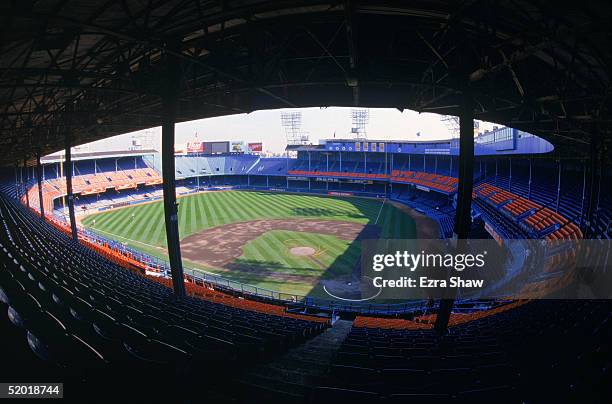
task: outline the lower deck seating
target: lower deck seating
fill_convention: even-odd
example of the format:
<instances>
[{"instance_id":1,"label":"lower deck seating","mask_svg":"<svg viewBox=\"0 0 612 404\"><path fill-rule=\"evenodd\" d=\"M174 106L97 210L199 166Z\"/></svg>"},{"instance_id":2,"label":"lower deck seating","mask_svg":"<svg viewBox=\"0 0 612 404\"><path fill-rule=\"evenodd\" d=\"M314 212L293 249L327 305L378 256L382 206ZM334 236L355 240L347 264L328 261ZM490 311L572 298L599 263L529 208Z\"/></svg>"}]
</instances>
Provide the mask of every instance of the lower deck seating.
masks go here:
<instances>
[{"instance_id":1,"label":"lower deck seating","mask_svg":"<svg viewBox=\"0 0 612 404\"><path fill-rule=\"evenodd\" d=\"M37 355L49 361L64 365L90 363L100 366L129 360L159 362L204 360L212 355L232 361L245 352L258 355L278 351L318 333L326 327L324 323L253 311L221 304L217 301L188 298L176 300L170 289L133 273L102 257L83 245L72 243L67 236L7 199L0 197L1 228L0 241L0 284L3 303L8 304L9 316L13 324L23 329L23 339Z\"/></svg>"},{"instance_id":2,"label":"lower deck seating","mask_svg":"<svg viewBox=\"0 0 612 404\"><path fill-rule=\"evenodd\" d=\"M439 336L431 329L390 329L381 324L358 319L340 348L330 369L330 378L314 393L318 397L334 396L338 398L383 399L393 402L588 402L598 397L605 390L610 372L610 361L608 335L612 330L611 305L609 301L535 301L505 310L452 326L447 335Z\"/></svg>"}]
</instances>

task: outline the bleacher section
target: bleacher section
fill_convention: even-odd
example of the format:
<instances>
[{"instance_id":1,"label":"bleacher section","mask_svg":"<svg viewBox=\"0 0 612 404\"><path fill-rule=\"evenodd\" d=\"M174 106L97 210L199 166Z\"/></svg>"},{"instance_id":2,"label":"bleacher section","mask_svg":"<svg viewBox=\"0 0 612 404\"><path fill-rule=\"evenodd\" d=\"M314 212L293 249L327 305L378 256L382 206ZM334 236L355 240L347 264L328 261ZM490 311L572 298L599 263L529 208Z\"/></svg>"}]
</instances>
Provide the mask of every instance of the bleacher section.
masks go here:
<instances>
[{"instance_id":1,"label":"bleacher section","mask_svg":"<svg viewBox=\"0 0 612 404\"><path fill-rule=\"evenodd\" d=\"M179 179L200 176L223 175L241 175L249 173L252 169L253 165L258 161L258 157L254 155L238 155L200 156L190 156L175 156L175 162L176 178Z\"/></svg>"},{"instance_id":2,"label":"bleacher section","mask_svg":"<svg viewBox=\"0 0 612 404\"><path fill-rule=\"evenodd\" d=\"M262 158L257 161L254 166L250 169L248 174L253 175L285 176L296 163L295 159L277 158Z\"/></svg>"}]
</instances>

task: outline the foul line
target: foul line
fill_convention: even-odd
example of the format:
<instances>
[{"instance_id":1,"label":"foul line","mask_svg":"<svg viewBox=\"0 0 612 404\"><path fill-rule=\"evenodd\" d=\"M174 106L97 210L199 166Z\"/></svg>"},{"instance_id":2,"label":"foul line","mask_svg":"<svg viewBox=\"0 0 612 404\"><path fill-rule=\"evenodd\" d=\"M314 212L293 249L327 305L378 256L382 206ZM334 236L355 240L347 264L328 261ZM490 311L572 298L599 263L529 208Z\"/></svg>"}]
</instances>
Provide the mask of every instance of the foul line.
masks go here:
<instances>
[{"instance_id":1,"label":"foul line","mask_svg":"<svg viewBox=\"0 0 612 404\"><path fill-rule=\"evenodd\" d=\"M387 199L385 198L382 203L377 216L374 224L377 224L381 213Z\"/></svg>"},{"instance_id":2,"label":"foul line","mask_svg":"<svg viewBox=\"0 0 612 404\"><path fill-rule=\"evenodd\" d=\"M133 242L139 244L143 245L157 249L161 248L160 247L142 242L137 240L130 239L126 237L122 236L106 231L98 229L92 228L89 229L94 232L99 232L107 234L116 237Z\"/></svg>"}]
</instances>

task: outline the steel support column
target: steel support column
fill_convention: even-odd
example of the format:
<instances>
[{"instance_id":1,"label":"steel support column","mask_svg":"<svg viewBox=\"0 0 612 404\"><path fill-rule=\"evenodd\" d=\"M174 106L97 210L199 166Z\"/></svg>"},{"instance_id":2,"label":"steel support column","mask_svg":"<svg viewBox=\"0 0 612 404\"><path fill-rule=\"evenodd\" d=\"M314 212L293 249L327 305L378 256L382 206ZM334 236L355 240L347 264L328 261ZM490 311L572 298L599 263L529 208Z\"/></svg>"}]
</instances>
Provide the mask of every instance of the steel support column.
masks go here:
<instances>
[{"instance_id":1,"label":"steel support column","mask_svg":"<svg viewBox=\"0 0 612 404\"><path fill-rule=\"evenodd\" d=\"M488 181L487 173L487 169L488 163L489 162L485 161L484 166L484 179L487 179Z\"/></svg>"},{"instance_id":2,"label":"steel support column","mask_svg":"<svg viewBox=\"0 0 612 404\"><path fill-rule=\"evenodd\" d=\"M498 184L498 160L496 157L495 162L495 186L499 185Z\"/></svg>"},{"instance_id":3,"label":"steel support column","mask_svg":"<svg viewBox=\"0 0 612 404\"><path fill-rule=\"evenodd\" d=\"M65 178L66 184L68 205L70 225L71 229L71 234L74 241L78 241L78 236L75 216L74 201L72 182L72 173L71 150L71 138L70 129L66 128L65 139Z\"/></svg>"},{"instance_id":4,"label":"steel support column","mask_svg":"<svg viewBox=\"0 0 612 404\"><path fill-rule=\"evenodd\" d=\"M508 189L511 193L512 191L512 158L509 158L509 178Z\"/></svg>"},{"instance_id":5,"label":"steel support column","mask_svg":"<svg viewBox=\"0 0 612 404\"><path fill-rule=\"evenodd\" d=\"M587 183L586 185L587 173L587 166L586 162L583 161L583 172L582 193L581 199L580 216L580 222L579 227L582 229L584 225L584 213L586 194L586 189Z\"/></svg>"},{"instance_id":6,"label":"steel support column","mask_svg":"<svg viewBox=\"0 0 612 404\"><path fill-rule=\"evenodd\" d=\"M42 171L43 171L40 158L40 153L37 153L36 158L37 165L36 168L36 173L38 189L39 202L40 214L41 220L45 221L45 216L43 203L42 180Z\"/></svg>"},{"instance_id":7,"label":"steel support column","mask_svg":"<svg viewBox=\"0 0 612 404\"><path fill-rule=\"evenodd\" d=\"M19 167L19 171L20 181L19 179L20 188L19 192L23 192L24 187L23 172L23 167L19 165L19 162L18 162L15 164Z\"/></svg>"},{"instance_id":8,"label":"steel support column","mask_svg":"<svg viewBox=\"0 0 612 404\"><path fill-rule=\"evenodd\" d=\"M558 162L558 181L556 203L555 212L559 211L560 202L561 184L561 179L562 165L560 159Z\"/></svg>"},{"instance_id":9,"label":"steel support column","mask_svg":"<svg viewBox=\"0 0 612 404\"><path fill-rule=\"evenodd\" d=\"M175 124L179 98L178 97L181 73L178 58L168 55L166 63L168 67L165 85L161 95L162 113L162 161L163 193L164 213L168 251L174 292L177 297L185 297L184 275L181 256L178 221L178 205L176 201L174 144L175 140Z\"/></svg>"},{"instance_id":10,"label":"steel support column","mask_svg":"<svg viewBox=\"0 0 612 404\"><path fill-rule=\"evenodd\" d=\"M583 231L587 238L592 238L595 236L593 220L596 201L598 197L596 190L597 177L600 166L600 149L599 145L600 139L598 127L594 126L590 141L590 167L587 180L588 192L588 201L586 211L585 229Z\"/></svg>"},{"instance_id":11,"label":"steel support column","mask_svg":"<svg viewBox=\"0 0 612 404\"><path fill-rule=\"evenodd\" d=\"M26 172L25 194L26 204L28 208L30 208L29 193L28 183L30 178L29 173L29 171L27 165L27 159L25 158L24 157L23 166Z\"/></svg>"},{"instance_id":12,"label":"steel support column","mask_svg":"<svg viewBox=\"0 0 612 404\"><path fill-rule=\"evenodd\" d=\"M528 190L528 198L526 199L531 199L532 180L532 160L530 157L529 162L529 171Z\"/></svg>"},{"instance_id":13,"label":"steel support column","mask_svg":"<svg viewBox=\"0 0 612 404\"><path fill-rule=\"evenodd\" d=\"M474 150L473 127L473 118L472 101L470 97L465 96L460 117L460 139L459 162L458 188L457 193L458 194L454 228L454 234L457 239L467 239L471 228L471 209L473 185Z\"/></svg>"},{"instance_id":14,"label":"steel support column","mask_svg":"<svg viewBox=\"0 0 612 404\"><path fill-rule=\"evenodd\" d=\"M471 96L464 91L460 114L460 128L459 171L458 180L457 203L454 228L454 236L460 249L462 241L468 238L471 226L471 209L473 186L474 146L473 123L474 116ZM445 299L441 299L436 320L434 327L437 333L442 334L446 332L455 298L456 289L452 294Z\"/></svg>"},{"instance_id":15,"label":"steel support column","mask_svg":"<svg viewBox=\"0 0 612 404\"><path fill-rule=\"evenodd\" d=\"M20 184L18 172L18 167L19 165L17 161L14 166L15 187L15 193L17 198L21 197L20 196L21 189Z\"/></svg>"}]
</instances>

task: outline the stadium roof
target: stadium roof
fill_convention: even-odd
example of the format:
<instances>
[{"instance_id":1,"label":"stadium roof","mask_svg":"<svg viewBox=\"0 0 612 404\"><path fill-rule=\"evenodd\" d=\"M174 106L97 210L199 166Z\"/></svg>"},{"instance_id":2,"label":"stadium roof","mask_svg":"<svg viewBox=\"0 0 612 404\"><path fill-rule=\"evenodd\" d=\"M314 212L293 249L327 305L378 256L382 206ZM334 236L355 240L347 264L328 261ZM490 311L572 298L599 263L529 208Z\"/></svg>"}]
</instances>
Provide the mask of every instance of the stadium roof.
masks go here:
<instances>
[{"instance_id":1,"label":"stadium roof","mask_svg":"<svg viewBox=\"0 0 612 404\"><path fill-rule=\"evenodd\" d=\"M156 154L159 152L154 149L143 149L141 150L119 150L111 151L113 150L105 151L71 151L71 158L73 161L80 160L96 159L111 158L132 157ZM41 163L53 163L63 161L65 160L65 151L61 151L45 156L41 157Z\"/></svg>"},{"instance_id":2,"label":"stadium roof","mask_svg":"<svg viewBox=\"0 0 612 404\"><path fill-rule=\"evenodd\" d=\"M606 2L477 1L448 2L434 1L365 1L151 0L21 0L0 3L2 39L0 46L0 148L0 164L10 164L39 150L43 155L63 148L65 130L71 130L78 144L161 124L160 92L170 69L168 57L178 61L181 70L179 121L272 108L319 106L358 106L407 108L419 111L457 114L463 90L474 95L476 118L519 128L542 136L555 144L557 151L575 155L585 149L594 128L607 137L610 131L612 39L609 18L612 14L612 3Z\"/></svg>"}]
</instances>

